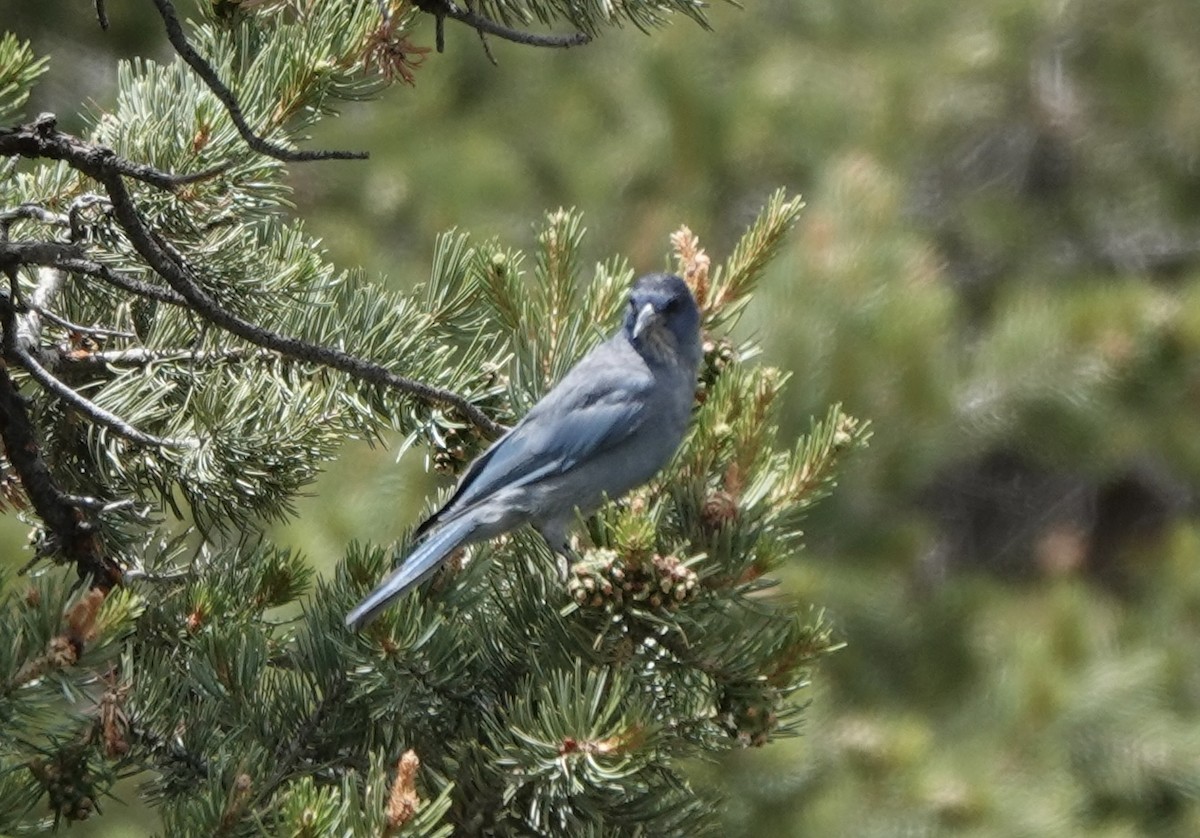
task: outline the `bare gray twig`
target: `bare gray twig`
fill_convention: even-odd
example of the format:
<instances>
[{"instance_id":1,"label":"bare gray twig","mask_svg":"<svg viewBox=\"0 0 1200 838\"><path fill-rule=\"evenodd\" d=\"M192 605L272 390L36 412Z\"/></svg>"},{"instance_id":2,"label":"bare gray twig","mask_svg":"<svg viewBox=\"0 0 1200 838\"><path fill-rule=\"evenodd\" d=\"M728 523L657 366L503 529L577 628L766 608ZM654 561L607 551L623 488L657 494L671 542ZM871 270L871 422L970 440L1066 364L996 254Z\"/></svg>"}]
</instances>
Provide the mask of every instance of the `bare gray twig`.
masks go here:
<instances>
[{"instance_id":1,"label":"bare gray twig","mask_svg":"<svg viewBox=\"0 0 1200 838\"><path fill-rule=\"evenodd\" d=\"M134 427L118 416L88 400L72 388L56 378L47 370L24 348L14 343L6 352L44 389L81 412L94 422L133 442L148 446L174 448L194 448L200 446L197 440L179 440L155 436L141 431Z\"/></svg>"},{"instance_id":2,"label":"bare gray twig","mask_svg":"<svg viewBox=\"0 0 1200 838\"><path fill-rule=\"evenodd\" d=\"M443 52L444 45L441 33L441 19L448 18L467 24L482 34L489 34L501 39L527 46L550 48L566 48L585 45L591 41L591 36L584 32L576 32L563 35L542 35L512 28L479 14L468 8L462 8L450 0L416 0L415 5L422 11L434 15L438 21L437 52Z\"/></svg>"},{"instance_id":3,"label":"bare gray twig","mask_svg":"<svg viewBox=\"0 0 1200 838\"><path fill-rule=\"evenodd\" d=\"M369 156L364 152L336 151L293 151L263 138L250 127L232 91L223 83L210 63L193 48L187 38L173 4L168 0L153 0L164 22L168 39L178 54L204 82L225 107L243 140L254 150L264 155L288 162L298 162L328 159L364 159Z\"/></svg>"}]
</instances>

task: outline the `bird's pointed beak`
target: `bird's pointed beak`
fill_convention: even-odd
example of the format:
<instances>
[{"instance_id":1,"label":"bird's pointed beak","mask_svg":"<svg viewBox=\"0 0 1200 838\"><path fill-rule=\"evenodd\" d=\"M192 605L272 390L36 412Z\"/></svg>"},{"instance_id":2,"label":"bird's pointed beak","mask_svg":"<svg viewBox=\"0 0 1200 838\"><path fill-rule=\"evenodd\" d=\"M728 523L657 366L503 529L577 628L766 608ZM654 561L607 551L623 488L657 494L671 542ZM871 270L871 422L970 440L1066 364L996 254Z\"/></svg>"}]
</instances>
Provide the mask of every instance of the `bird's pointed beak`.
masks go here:
<instances>
[{"instance_id":1,"label":"bird's pointed beak","mask_svg":"<svg viewBox=\"0 0 1200 838\"><path fill-rule=\"evenodd\" d=\"M632 334L635 339L639 337L652 325L658 322L661 318L659 314L651 303L646 303L639 311L633 327Z\"/></svg>"}]
</instances>

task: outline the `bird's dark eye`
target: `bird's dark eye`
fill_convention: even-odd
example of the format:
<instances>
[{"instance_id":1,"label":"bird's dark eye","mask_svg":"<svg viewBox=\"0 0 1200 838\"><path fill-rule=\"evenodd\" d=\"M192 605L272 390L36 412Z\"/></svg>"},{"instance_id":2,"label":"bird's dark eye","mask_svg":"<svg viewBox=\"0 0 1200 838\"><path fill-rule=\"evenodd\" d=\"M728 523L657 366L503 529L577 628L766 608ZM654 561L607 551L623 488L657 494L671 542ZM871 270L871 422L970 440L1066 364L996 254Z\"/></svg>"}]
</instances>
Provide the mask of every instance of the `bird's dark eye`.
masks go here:
<instances>
[{"instance_id":1,"label":"bird's dark eye","mask_svg":"<svg viewBox=\"0 0 1200 838\"><path fill-rule=\"evenodd\" d=\"M663 309L664 312L671 313L678 311L680 307L681 301L679 297L673 297L668 300Z\"/></svg>"}]
</instances>

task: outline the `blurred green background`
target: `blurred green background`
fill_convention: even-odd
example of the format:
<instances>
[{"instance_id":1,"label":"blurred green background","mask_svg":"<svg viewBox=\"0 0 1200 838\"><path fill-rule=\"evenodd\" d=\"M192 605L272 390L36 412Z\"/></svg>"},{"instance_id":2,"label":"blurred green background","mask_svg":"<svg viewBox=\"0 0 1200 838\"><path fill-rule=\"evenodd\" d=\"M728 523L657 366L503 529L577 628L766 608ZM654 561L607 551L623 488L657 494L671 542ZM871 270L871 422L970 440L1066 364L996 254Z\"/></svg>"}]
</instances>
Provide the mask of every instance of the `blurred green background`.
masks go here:
<instances>
[{"instance_id":1,"label":"blurred green background","mask_svg":"<svg viewBox=\"0 0 1200 838\"><path fill-rule=\"evenodd\" d=\"M837 493L811 519L807 549L784 573L789 592L826 608L847 645L817 673L805 737L697 769L698 780L726 790L730 835L1195 836L1200 830L1200 539L1193 510L1200 473L1200 5L1194 0L773 1L711 8L712 33L683 20L651 36L623 29L579 50L541 51L493 42L494 67L469 29L448 25L446 53L429 55L415 81L321 125L314 146L369 149L369 162L294 165L295 210L342 265L361 265L385 282L408 288L427 274L435 235L453 227L527 246L541 211L565 205L585 210L592 257L625 252L640 270L662 267L669 232L686 222L718 260L776 186L804 194L809 208L741 327L764 341L764 361L793 372L783 424L797 434L833 400L875 425L874 444L848 467ZM275 536L327 566L352 538L389 542L410 524L434 481L422 472L422 452L349 447ZM68 126L81 98L101 110L113 95L114 56L165 55L156 21L145 8L112 7L113 32L101 34L82 5L4 2L6 24L53 58L51 74L28 111L56 110ZM5 521L6 562L22 562L24 528ZM432 45L431 21L413 40Z\"/></svg>"}]
</instances>

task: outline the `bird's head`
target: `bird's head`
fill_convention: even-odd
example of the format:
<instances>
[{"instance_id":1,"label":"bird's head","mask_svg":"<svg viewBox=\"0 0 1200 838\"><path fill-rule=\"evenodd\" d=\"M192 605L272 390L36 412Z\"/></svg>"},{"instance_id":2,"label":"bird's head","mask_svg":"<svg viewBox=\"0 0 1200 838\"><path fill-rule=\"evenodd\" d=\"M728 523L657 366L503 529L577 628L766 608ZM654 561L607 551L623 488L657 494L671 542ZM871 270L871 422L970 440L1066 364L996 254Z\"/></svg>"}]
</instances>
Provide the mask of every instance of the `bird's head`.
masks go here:
<instances>
[{"instance_id":1,"label":"bird's head","mask_svg":"<svg viewBox=\"0 0 1200 838\"><path fill-rule=\"evenodd\" d=\"M700 356L700 311L688 285L677 276L669 274L649 274L638 279L631 288L625 325L627 336L639 350L661 359L677 357L693 365L698 363Z\"/></svg>"}]
</instances>

